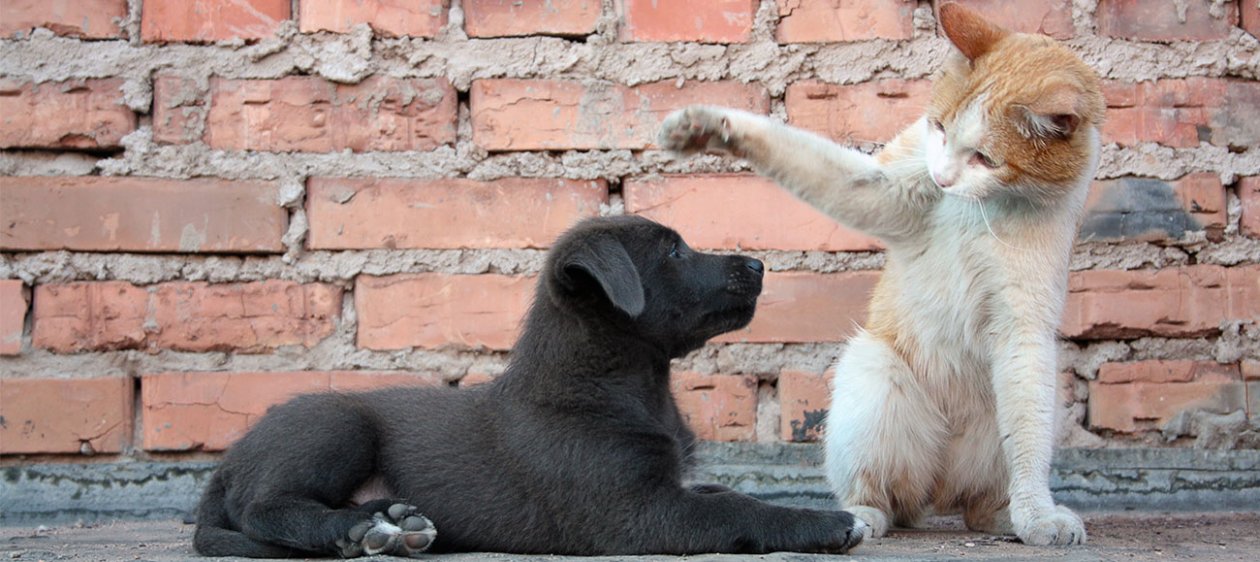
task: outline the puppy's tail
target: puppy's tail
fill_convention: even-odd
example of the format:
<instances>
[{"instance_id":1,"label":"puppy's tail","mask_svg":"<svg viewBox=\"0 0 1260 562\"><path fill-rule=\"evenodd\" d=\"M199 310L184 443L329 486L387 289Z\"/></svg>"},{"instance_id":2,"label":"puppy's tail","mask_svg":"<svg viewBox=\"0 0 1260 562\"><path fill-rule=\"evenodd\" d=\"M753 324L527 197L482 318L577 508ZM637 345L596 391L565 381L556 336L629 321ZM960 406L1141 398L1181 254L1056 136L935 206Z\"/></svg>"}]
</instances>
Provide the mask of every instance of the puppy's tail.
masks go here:
<instances>
[{"instance_id":1,"label":"puppy's tail","mask_svg":"<svg viewBox=\"0 0 1260 562\"><path fill-rule=\"evenodd\" d=\"M221 473L216 470L198 506L193 542L194 549L203 556L234 556L254 558L285 558L300 556L304 553L283 547L253 540L237 530L233 529L224 506L226 492L221 477Z\"/></svg>"}]
</instances>

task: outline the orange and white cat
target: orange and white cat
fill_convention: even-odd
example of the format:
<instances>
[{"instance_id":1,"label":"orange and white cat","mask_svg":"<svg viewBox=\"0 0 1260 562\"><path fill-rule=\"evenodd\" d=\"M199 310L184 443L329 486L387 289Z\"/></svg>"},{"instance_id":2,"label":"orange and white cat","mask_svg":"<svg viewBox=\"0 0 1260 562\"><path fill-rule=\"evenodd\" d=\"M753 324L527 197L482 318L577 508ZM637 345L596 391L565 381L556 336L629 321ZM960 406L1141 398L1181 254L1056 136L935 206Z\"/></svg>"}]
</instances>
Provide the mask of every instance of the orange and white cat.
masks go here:
<instances>
[{"instance_id":1,"label":"orange and white cat","mask_svg":"<svg viewBox=\"0 0 1260 562\"><path fill-rule=\"evenodd\" d=\"M1069 50L1048 37L1010 32L953 3L940 7L941 26L956 49L935 80L927 114L896 136L874 157L758 115L722 108L695 105L668 116L660 135L661 146L683 153L710 151L739 156L808 203L845 224L883 239L887 249L885 270L873 296L865 328L849 342L834 367L834 391L824 433L827 477L845 508L870 524L872 535L881 537L891 524L912 526L927 513L962 513L969 529L1016 535L1026 544L1082 544L1087 536L1081 518L1053 501L1048 483L1054 440L1056 396L1056 331L1064 305L1070 253L1097 162L1104 103L1097 75Z\"/></svg>"}]
</instances>

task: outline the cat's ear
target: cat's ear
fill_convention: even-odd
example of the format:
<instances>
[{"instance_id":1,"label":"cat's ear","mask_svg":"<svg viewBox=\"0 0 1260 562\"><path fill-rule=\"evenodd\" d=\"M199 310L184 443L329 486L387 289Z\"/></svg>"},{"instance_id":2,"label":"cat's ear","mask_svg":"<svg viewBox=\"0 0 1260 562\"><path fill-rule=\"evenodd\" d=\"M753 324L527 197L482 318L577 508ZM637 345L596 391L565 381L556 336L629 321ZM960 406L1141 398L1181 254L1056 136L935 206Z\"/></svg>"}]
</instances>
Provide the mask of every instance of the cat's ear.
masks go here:
<instances>
[{"instance_id":1,"label":"cat's ear","mask_svg":"<svg viewBox=\"0 0 1260 562\"><path fill-rule=\"evenodd\" d=\"M1036 99L1026 105L1016 106L1024 115L1015 117L1022 119L1022 130L1027 137L1034 138L1054 139L1071 137L1081 122L1081 118L1084 90L1078 85L1068 80L1052 80L1042 90Z\"/></svg>"},{"instance_id":2,"label":"cat's ear","mask_svg":"<svg viewBox=\"0 0 1260 562\"><path fill-rule=\"evenodd\" d=\"M997 42L1008 36L1011 32L985 19L977 12L956 3L947 3L939 7L939 17L942 28L949 39L967 59L972 61L988 52Z\"/></svg>"}]
</instances>

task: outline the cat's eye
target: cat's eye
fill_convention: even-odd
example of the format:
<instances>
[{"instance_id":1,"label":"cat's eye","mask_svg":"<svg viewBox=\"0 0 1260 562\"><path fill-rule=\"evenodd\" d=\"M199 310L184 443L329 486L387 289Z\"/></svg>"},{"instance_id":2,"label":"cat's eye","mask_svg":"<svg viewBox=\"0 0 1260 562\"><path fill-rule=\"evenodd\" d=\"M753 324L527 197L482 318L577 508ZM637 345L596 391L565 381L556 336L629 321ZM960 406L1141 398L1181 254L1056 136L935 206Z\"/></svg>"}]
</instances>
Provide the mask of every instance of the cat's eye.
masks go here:
<instances>
[{"instance_id":1,"label":"cat's eye","mask_svg":"<svg viewBox=\"0 0 1260 562\"><path fill-rule=\"evenodd\" d=\"M943 124L939 120L933 119L930 122L930 124L934 129L943 134L945 131Z\"/></svg>"},{"instance_id":2,"label":"cat's eye","mask_svg":"<svg viewBox=\"0 0 1260 562\"><path fill-rule=\"evenodd\" d=\"M989 156L981 152L976 152L971 155L970 163L973 164L981 165L987 168L992 169L999 167L999 164Z\"/></svg>"}]
</instances>

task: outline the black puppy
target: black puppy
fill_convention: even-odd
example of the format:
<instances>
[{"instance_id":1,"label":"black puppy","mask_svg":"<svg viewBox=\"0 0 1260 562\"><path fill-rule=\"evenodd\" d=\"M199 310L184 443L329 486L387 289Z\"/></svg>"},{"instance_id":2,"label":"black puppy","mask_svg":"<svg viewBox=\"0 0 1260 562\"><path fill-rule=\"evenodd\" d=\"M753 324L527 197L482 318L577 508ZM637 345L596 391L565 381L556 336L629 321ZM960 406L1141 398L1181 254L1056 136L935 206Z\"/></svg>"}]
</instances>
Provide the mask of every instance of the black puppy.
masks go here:
<instances>
[{"instance_id":1,"label":"black puppy","mask_svg":"<svg viewBox=\"0 0 1260 562\"><path fill-rule=\"evenodd\" d=\"M363 393L304 395L273 409L228 452L201 500L193 545L200 554L263 557L418 553L425 550L574 554L611 554L802 551L845 551L862 540L861 524L847 513L779 507L715 485L685 489L680 480L695 439L684 423L669 390L669 363L715 336L749 323L762 285L763 265L753 258L695 253L674 231L646 219L626 216L589 219L562 235L547 258L534 301L506 371L493 382L472 389L396 388ZM389 491L358 506L351 503L370 482Z\"/></svg>"}]
</instances>

